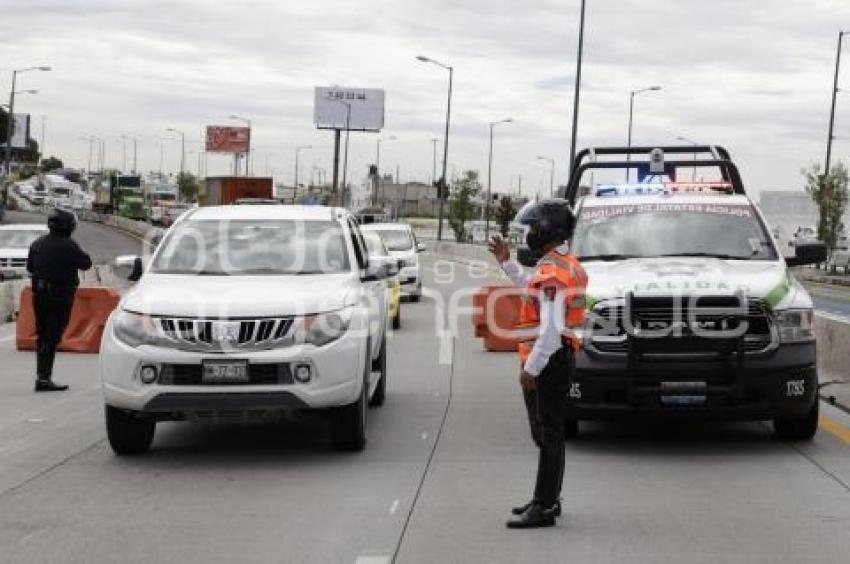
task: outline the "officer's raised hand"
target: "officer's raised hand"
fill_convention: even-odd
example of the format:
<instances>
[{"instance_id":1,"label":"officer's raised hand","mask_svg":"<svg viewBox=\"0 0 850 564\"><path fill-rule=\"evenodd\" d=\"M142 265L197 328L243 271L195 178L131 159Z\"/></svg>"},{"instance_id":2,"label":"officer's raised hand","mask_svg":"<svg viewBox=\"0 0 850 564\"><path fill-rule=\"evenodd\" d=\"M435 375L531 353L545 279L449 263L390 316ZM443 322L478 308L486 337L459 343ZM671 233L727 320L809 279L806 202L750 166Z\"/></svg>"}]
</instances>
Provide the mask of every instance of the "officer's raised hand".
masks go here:
<instances>
[{"instance_id":1,"label":"officer's raised hand","mask_svg":"<svg viewBox=\"0 0 850 564\"><path fill-rule=\"evenodd\" d=\"M488 245L489 250L500 264L510 259L510 248L506 241L504 241L500 236L496 235L491 238L491 240Z\"/></svg>"}]
</instances>

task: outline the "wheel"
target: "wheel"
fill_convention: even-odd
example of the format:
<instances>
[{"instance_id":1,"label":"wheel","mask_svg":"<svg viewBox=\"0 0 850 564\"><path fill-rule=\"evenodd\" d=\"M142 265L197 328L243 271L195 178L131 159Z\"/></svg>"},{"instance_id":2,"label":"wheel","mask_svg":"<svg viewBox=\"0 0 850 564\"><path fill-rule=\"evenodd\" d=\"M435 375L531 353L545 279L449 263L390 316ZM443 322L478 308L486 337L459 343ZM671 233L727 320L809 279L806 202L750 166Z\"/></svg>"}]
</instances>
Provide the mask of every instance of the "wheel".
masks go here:
<instances>
[{"instance_id":1,"label":"wheel","mask_svg":"<svg viewBox=\"0 0 850 564\"><path fill-rule=\"evenodd\" d=\"M400 303L396 313L392 320L392 327L395 331L396 330L400 329L401 325L401 310Z\"/></svg>"},{"instance_id":2,"label":"wheel","mask_svg":"<svg viewBox=\"0 0 850 564\"><path fill-rule=\"evenodd\" d=\"M107 405L105 409L105 416L108 440L113 451L118 455L132 455L143 454L149 450L155 433L156 422L155 421L134 416L126 411Z\"/></svg>"},{"instance_id":3,"label":"wheel","mask_svg":"<svg viewBox=\"0 0 850 564\"><path fill-rule=\"evenodd\" d=\"M774 430L778 437L783 440L790 440L807 441L812 439L817 431L819 419L819 403L817 400L808 413L802 416L793 418L781 418L774 420Z\"/></svg>"},{"instance_id":4,"label":"wheel","mask_svg":"<svg viewBox=\"0 0 850 564\"><path fill-rule=\"evenodd\" d=\"M564 422L564 436L566 440L578 438L579 433L579 424L577 420L568 418Z\"/></svg>"},{"instance_id":5,"label":"wheel","mask_svg":"<svg viewBox=\"0 0 850 564\"><path fill-rule=\"evenodd\" d=\"M354 403L336 408L331 412L331 432L333 445L337 450L348 451L362 451L366 444L366 415L368 400L368 371L371 367L370 356L371 345L367 345L362 389L359 397Z\"/></svg>"},{"instance_id":6,"label":"wheel","mask_svg":"<svg viewBox=\"0 0 850 564\"><path fill-rule=\"evenodd\" d=\"M369 406L374 407L382 406L385 402L386 394L387 370L387 356L386 337L383 338L379 356L372 364L372 372L377 371L381 374L380 379L369 402Z\"/></svg>"}]
</instances>

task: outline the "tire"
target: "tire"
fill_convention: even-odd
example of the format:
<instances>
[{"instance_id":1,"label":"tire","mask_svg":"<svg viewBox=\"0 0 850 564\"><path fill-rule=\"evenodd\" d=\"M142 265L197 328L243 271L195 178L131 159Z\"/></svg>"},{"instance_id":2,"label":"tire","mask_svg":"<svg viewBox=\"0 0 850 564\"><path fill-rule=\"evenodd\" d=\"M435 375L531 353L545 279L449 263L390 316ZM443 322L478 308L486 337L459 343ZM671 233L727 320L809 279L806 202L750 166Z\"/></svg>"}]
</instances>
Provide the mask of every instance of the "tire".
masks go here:
<instances>
[{"instance_id":1,"label":"tire","mask_svg":"<svg viewBox=\"0 0 850 564\"><path fill-rule=\"evenodd\" d=\"M142 419L120 409L107 405L105 405L105 416L108 440L113 451L118 456L143 454L149 450L153 440L155 432L156 422L152 420Z\"/></svg>"},{"instance_id":2,"label":"tire","mask_svg":"<svg viewBox=\"0 0 850 564\"><path fill-rule=\"evenodd\" d=\"M355 452L362 451L366 445L366 415L368 400L368 376L366 372L371 368L370 355L371 346L367 345L362 389L359 397L354 403L336 408L331 412L331 430L332 442L335 449L343 451Z\"/></svg>"},{"instance_id":3,"label":"tire","mask_svg":"<svg viewBox=\"0 0 850 564\"><path fill-rule=\"evenodd\" d=\"M807 441L812 439L817 432L819 419L819 401L816 399L814 404L808 413L802 416L793 418L777 418L773 423L775 432L778 437L783 440L798 441Z\"/></svg>"},{"instance_id":4,"label":"tire","mask_svg":"<svg viewBox=\"0 0 850 564\"><path fill-rule=\"evenodd\" d=\"M392 327L395 331L401 328L401 308L400 303L396 314L393 318L392 321Z\"/></svg>"},{"instance_id":5,"label":"tire","mask_svg":"<svg viewBox=\"0 0 850 564\"><path fill-rule=\"evenodd\" d=\"M380 407L385 403L386 395L387 369L387 358L386 335L383 339L379 356L372 364L372 370L380 372L380 379L369 402L369 407Z\"/></svg>"},{"instance_id":6,"label":"tire","mask_svg":"<svg viewBox=\"0 0 850 564\"><path fill-rule=\"evenodd\" d=\"M576 439L579 435L579 424L578 420L574 419L567 418L564 422L564 436L566 440Z\"/></svg>"}]
</instances>

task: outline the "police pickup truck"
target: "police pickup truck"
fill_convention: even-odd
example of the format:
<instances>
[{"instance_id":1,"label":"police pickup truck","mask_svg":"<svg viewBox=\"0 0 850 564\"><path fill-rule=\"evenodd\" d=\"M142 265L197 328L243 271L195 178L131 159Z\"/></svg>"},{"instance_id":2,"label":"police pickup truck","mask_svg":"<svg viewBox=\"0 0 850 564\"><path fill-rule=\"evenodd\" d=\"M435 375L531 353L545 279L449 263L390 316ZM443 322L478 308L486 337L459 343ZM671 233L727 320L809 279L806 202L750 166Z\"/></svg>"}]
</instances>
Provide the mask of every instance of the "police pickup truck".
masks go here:
<instances>
[{"instance_id":1,"label":"police pickup truck","mask_svg":"<svg viewBox=\"0 0 850 564\"><path fill-rule=\"evenodd\" d=\"M737 167L722 146L682 147L601 148L581 151L574 162L570 182L562 195L574 203L578 220L571 248L588 273L587 320L570 390L568 434L577 434L579 420L600 420L640 414L664 417L693 416L738 420L771 420L779 438L805 440L816 434L818 422L816 351L811 298L788 270L791 266L823 262L826 249L818 241L796 246L796 256L782 257L759 209L745 192ZM668 156L686 154L685 160L666 160ZM583 180L587 177L600 181L590 186Z\"/></svg>"}]
</instances>

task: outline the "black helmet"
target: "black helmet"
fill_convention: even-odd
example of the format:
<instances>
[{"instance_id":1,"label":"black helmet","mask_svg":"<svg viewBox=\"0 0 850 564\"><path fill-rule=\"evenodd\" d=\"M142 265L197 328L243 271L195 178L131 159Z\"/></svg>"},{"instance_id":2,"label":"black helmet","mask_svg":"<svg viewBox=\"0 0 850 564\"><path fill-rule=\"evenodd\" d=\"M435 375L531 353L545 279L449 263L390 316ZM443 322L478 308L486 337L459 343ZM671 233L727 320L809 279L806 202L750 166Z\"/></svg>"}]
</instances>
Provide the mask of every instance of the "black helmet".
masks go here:
<instances>
[{"instance_id":1,"label":"black helmet","mask_svg":"<svg viewBox=\"0 0 850 564\"><path fill-rule=\"evenodd\" d=\"M54 208L48 213L47 225L51 233L60 235L69 236L72 234L76 227L77 222L75 216L70 212L56 208Z\"/></svg>"},{"instance_id":2,"label":"black helmet","mask_svg":"<svg viewBox=\"0 0 850 564\"><path fill-rule=\"evenodd\" d=\"M555 198L529 202L519 211L514 221L527 226L526 242L530 250L540 254L547 245L560 244L572 237L576 221L574 212L567 200Z\"/></svg>"}]
</instances>

